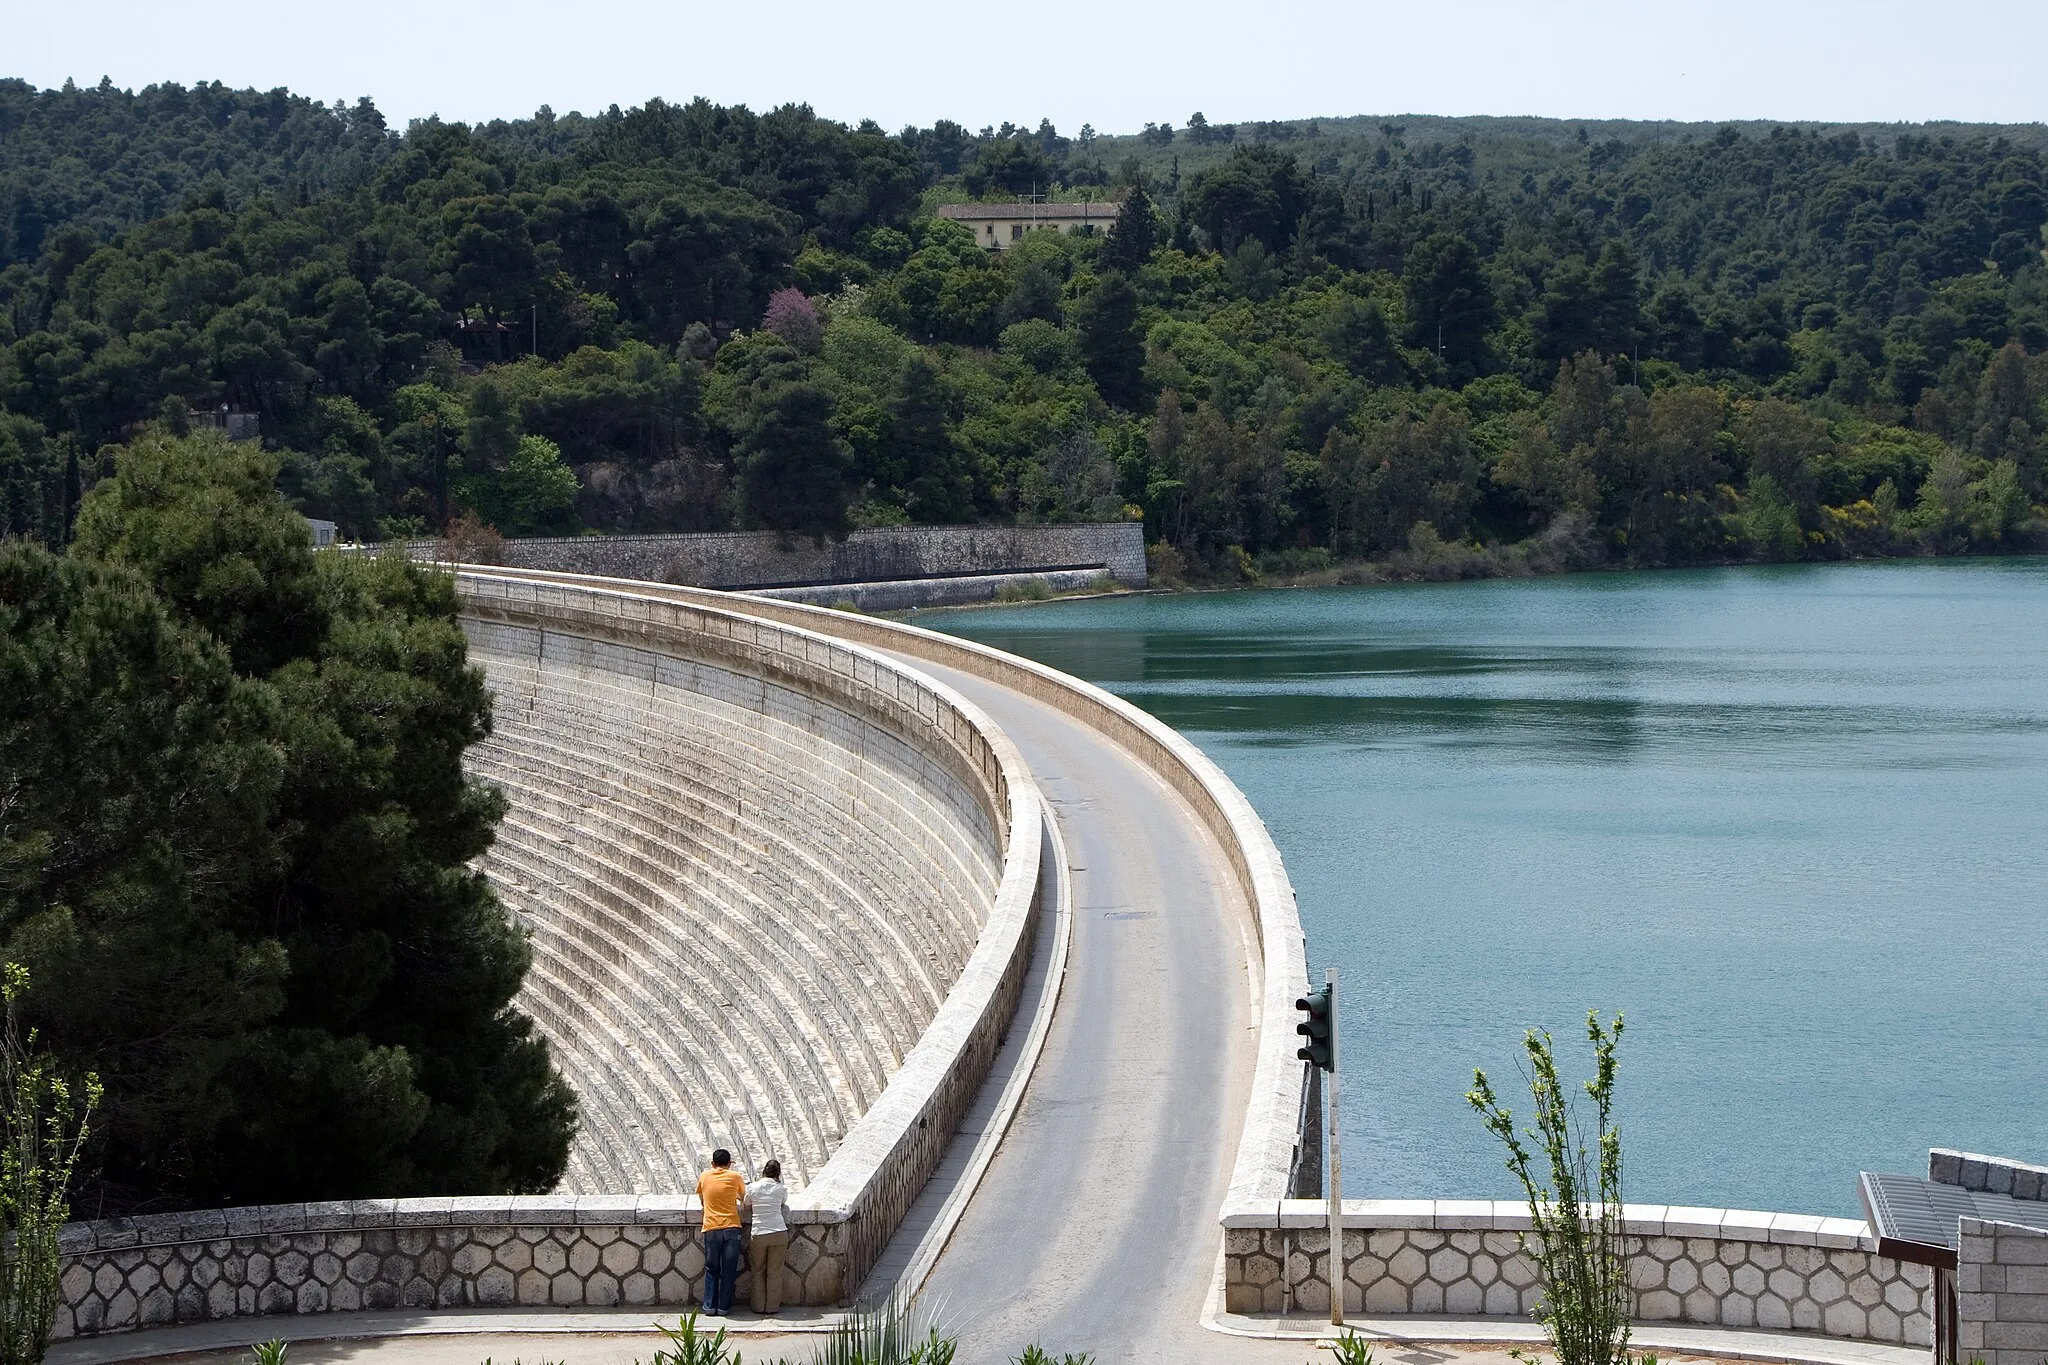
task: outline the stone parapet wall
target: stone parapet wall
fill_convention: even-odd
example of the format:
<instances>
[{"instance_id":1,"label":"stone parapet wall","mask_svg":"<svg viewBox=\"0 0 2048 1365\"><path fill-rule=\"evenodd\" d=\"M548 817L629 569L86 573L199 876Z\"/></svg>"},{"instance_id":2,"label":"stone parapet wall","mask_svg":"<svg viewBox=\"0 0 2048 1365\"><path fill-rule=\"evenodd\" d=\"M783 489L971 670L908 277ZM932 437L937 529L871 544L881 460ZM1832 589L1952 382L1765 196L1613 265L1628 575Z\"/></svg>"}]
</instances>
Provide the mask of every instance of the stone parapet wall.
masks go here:
<instances>
[{"instance_id":1,"label":"stone parapet wall","mask_svg":"<svg viewBox=\"0 0 2048 1365\"><path fill-rule=\"evenodd\" d=\"M1867 1225L1857 1220L1761 1212L1630 1205L1623 1222L1638 1320L1822 1333L1835 1338L1921 1345L1932 1343L1932 1270L1878 1255ZM1345 1201L1345 1309L1370 1314L1442 1314L1528 1317L1540 1297L1537 1268L1520 1244L1531 1225L1525 1204L1488 1201ZM1327 1311L1329 1241L1324 1204L1288 1199L1261 1218L1240 1214L1228 1220L1225 1232L1225 1301L1231 1312Z\"/></svg>"},{"instance_id":2,"label":"stone parapet wall","mask_svg":"<svg viewBox=\"0 0 2048 1365\"><path fill-rule=\"evenodd\" d=\"M871 649L751 617L594 585L543 582L502 574L460 576L464 622L497 696L496 735L474 753L479 770L507 785L513 811L485 869L534 933L536 965L520 1001L541 1023L609 1157L582 1144L574 1171L593 1191L528 1199L427 1199L208 1211L66 1227L60 1336L223 1317L394 1306L629 1304L682 1308L702 1291L695 1199L649 1185L680 1181L722 1136L750 1168L773 1151L808 1177L792 1195L786 1302L833 1305L851 1297L944 1153L1008 1030L1030 961L1044 832L1042 794L1012 743L972 702Z\"/></svg>"},{"instance_id":3,"label":"stone parapet wall","mask_svg":"<svg viewBox=\"0 0 2048 1365\"><path fill-rule=\"evenodd\" d=\"M1937 1148L1929 1152L1929 1181L1974 1191L2007 1195L2015 1199L2038 1202L2048 1201L2048 1167L1994 1156Z\"/></svg>"},{"instance_id":4,"label":"stone parapet wall","mask_svg":"<svg viewBox=\"0 0 2048 1365\"><path fill-rule=\"evenodd\" d=\"M255 1207L69 1225L60 1239L65 1261L55 1335L61 1338L212 1319L400 1308L615 1306L686 1307L701 1299L704 1263L695 1200L541 1198L425 1199ZM842 1296L841 1276L847 1261L849 1223L794 1220L783 1285L786 1302L832 1303Z\"/></svg>"},{"instance_id":5,"label":"stone parapet wall","mask_svg":"<svg viewBox=\"0 0 2048 1365\"><path fill-rule=\"evenodd\" d=\"M806 537L785 538L773 532L722 532L507 539L501 561L506 567L729 589L901 580L1068 569L1106 570L1121 586L1144 588L1147 574L1142 524L1132 522L1016 526L989 525L874 528L852 532L844 541L816 543ZM414 557L445 558L441 541L425 540L407 545Z\"/></svg>"},{"instance_id":6,"label":"stone parapet wall","mask_svg":"<svg viewBox=\"0 0 2048 1365\"><path fill-rule=\"evenodd\" d=\"M2038 1365L2048 1357L2048 1234L2038 1229L1971 1218L1961 1218L1956 1279L1957 1358L1987 1365Z\"/></svg>"}]
</instances>

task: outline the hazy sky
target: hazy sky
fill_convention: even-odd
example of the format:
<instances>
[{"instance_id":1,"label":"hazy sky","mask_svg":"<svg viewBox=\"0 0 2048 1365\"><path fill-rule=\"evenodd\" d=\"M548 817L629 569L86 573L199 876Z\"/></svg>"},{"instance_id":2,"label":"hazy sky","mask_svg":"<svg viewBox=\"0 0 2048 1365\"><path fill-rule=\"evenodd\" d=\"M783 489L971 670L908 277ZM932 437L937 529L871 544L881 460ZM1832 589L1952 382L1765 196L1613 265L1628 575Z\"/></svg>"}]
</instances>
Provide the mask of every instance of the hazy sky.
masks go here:
<instances>
[{"instance_id":1,"label":"hazy sky","mask_svg":"<svg viewBox=\"0 0 2048 1365\"><path fill-rule=\"evenodd\" d=\"M889 129L948 116L971 126L1051 117L1062 130L1134 131L1149 119L1181 124L1197 108L1214 121L1398 112L1636 118L2039 121L2048 116L2048 3L2043 0L1755 0L1540 3L1241 0L952 1L886 3L497 0L354 0L320 5L252 0L0 0L0 72L40 84L220 80L235 86L286 87L327 100L370 94L394 123L432 113L463 121L527 115L544 102L559 112L698 95L762 108L802 100L834 119L872 117Z\"/></svg>"}]
</instances>

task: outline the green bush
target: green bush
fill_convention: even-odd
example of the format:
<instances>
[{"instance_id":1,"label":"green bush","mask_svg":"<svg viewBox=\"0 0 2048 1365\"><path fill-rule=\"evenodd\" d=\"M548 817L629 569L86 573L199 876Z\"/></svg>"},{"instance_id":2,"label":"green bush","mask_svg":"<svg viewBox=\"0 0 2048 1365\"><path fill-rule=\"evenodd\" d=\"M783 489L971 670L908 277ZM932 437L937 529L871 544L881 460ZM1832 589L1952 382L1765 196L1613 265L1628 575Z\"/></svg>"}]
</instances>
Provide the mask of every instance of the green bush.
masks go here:
<instances>
[{"instance_id":1,"label":"green bush","mask_svg":"<svg viewBox=\"0 0 2048 1365\"><path fill-rule=\"evenodd\" d=\"M0 997L4 997L4 1026L0 1026L0 1110L4 1110L6 1146L0 1153L0 1365L39 1365L48 1348L58 1302L60 1265L58 1231L69 1217L68 1192L78 1155L90 1132L90 1117L102 1094L98 1076L86 1074L80 1096L37 1050L38 1038L33 1030L23 1037L18 1008L30 980L26 968L7 962L0 983Z\"/></svg>"},{"instance_id":2,"label":"green bush","mask_svg":"<svg viewBox=\"0 0 2048 1365\"><path fill-rule=\"evenodd\" d=\"M1607 1028L1594 1010L1588 1014L1587 1033L1595 1054L1595 1075L1583 1087L1595 1110L1591 1145L1556 1068L1550 1034L1531 1028L1523 1039L1535 1116L1534 1127L1518 1130L1511 1112L1498 1101L1483 1071L1477 1071L1467 1099L1508 1152L1507 1164L1524 1188L1534 1230L1520 1239L1542 1276L1544 1295L1534 1314L1548 1336L1559 1365L1631 1365L1629 1313L1632 1300L1622 1236L1623 1192L1620 1135L1611 1118L1617 1047L1625 1025L1620 1013ZM1533 1142L1548 1167L1548 1185L1543 1183L1524 1135Z\"/></svg>"}]
</instances>

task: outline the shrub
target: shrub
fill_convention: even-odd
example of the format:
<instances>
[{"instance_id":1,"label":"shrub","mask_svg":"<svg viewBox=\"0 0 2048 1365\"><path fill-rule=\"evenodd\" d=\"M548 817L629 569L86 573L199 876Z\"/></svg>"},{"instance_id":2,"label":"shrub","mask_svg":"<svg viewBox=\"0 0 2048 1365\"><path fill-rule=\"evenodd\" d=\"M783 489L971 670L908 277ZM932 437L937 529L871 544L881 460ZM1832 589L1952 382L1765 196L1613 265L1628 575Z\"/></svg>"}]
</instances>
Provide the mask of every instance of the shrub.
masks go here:
<instances>
[{"instance_id":1,"label":"shrub","mask_svg":"<svg viewBox=\"0 0 2048 1365\"><path fill-rule=\"evenodd\" d=\"M6 1148L0 1155L0 1365L39 1365L47 1350L57 1308L60 1265L57 1232L69 1217L68 1190L79 1151L88 1136L90 1116L102 1095L96 1074L84 1078L82 1104L69 1085L36 1050L38 1039L34 1030L23 1037L17 1007L28 986L28 971L16 963L7 963L0 983L0 997L4 997L4 1026L0 1026L0 1109L4 1109Z\"/></svg>"},{"instance_id":2,"label":"shrub","mask_svg":"<svg viewBox=\"0 0 2048 1365\"><path fill-rule=\"evenodd\" d=\"M1622 1155L1618 1130L1611 1121L1616 1049L1625 1024L1620 1013L1607 1028L1591 1010L1586 1025L1595 1056L1595 1075L1584 1087L1594 1106L1595 1126L1590 1148L1580 1118L1558 1075L1549 1033L1531 1028L1524 1039L1536 1126L1518 1131L1510 1111L1499 1103L1483 1071L1477 1071L1467 1099L1508 1152L1507 1165L1524 1187L1534 1231L1520 1240L1541 1273L1545 1294L1534 1315L1545 1330L1560 1365L1632 1365L1628 1350L1631 1295L1622 1243ZM1541 1184L1524 1135L1536 1144L1549 1169L1549 1185Z\"/></svg>"}]
</instances>

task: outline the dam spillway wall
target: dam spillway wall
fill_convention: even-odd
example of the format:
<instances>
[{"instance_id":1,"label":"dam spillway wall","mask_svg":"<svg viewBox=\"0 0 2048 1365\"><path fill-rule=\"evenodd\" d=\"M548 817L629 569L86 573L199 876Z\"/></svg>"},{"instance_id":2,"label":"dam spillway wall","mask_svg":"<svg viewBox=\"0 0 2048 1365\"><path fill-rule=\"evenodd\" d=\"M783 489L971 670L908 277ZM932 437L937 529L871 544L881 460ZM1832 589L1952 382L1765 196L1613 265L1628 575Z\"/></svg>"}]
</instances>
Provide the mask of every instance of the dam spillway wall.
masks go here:
<instances>
[{"instance_id":1,"label":"dam spillway wall","mask_svg":"<svg viewBox=\"0 0 2048 1365\"><path fill-rule=\"evenodd\" d=\"M495 694L495 734L471 752L472 770L505 788L512 809L484 866L533 942L534 964L520 998L576 1090L583 1121L563 1189L546 1196L380 1200L203 1210L64 1227L59 1337L220 1318L397 1307L687 1305L701 1294L703 1262L693 1182L712 1146L729 1146L748 1174L776 1155L792 1188L785 1302L832 1305L852 1296L943 1154L1012 1020L1032 950L1044 840L1042 796L1008 738L959 695L874 651L729 610L664 601L618 588L462 574L463 628Z\"/></svg>"},{"instance_id":2,"label":"dam spillway wall","mask_svg":"<svg viewBox=\"0 0 2048 1365\"><path fill-rule=\"evenodd\" d=\"M495 734L470 752L471 770L506 791L512 807L484 864L503 900L531 934L534 958L520 1006L537 1021L578 1094L582 1122L563 1192L687 1194L716 1146L730 1148L745 1173L775 1155L795 1188L810 1184L916 1043L973 949L1002 873L1001 813L959 735L913 738L928 692L854 657L791 652L802 638L717 616L665 631L640 616L595 612L573 595L546 605L495 598L496 582L470 594L464 627L494 694Z\"/></svg>"}]
</instances>

